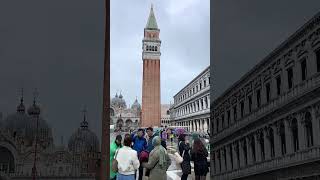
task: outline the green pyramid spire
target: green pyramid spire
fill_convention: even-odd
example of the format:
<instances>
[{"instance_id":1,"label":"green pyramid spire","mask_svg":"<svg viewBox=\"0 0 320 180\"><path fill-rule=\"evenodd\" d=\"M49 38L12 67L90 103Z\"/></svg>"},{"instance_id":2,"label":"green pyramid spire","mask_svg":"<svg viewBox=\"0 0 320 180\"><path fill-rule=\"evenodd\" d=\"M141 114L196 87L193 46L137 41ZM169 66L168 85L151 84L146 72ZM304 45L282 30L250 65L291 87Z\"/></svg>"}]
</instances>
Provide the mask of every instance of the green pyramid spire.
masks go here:
<instances>
[{"instance_id":1,"label":"green pyramid spire","mask_svg":"<svg viewBox=\"0 0 320 180\"><path fill-rule=\"evenodd\" d=\"M149 16L146 27L146 29L158 29L158 28L156 20L153 9L153 4L151 4L151 8Z\"/></svg>"}]
</instances>

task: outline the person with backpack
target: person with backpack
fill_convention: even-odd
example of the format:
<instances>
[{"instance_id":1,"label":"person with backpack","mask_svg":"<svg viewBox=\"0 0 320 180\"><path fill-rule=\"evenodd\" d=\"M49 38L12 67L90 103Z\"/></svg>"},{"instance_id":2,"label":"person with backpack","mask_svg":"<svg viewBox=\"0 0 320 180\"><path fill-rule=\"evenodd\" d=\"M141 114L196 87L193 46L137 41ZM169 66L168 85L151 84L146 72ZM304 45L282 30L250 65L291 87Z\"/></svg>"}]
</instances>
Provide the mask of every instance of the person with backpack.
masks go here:
<instances>
[{"instance_id":1,"label":"person with backpack","mask_svg":"<svg viewBox=\"0 0 320 180\"><path fill-rule=\"evenodd\" d=\"M167 170L171 164L171 160L165 148L161 146L161 139L159 136L155 136L157 137L154 137L152 142L154 147L152 151L150 152L148 162L144 163L142 163L142 166L150 171L149 178L151 180L167 180L166 173Z\"/></svg>"},{"instance_id":2,"label":"person with backpack","mask_svg":"<svg viewBox=\"0 0 320 180\"><path fill-rule=\"evenodd\" d=\"M141 152L146 151L147 149L147 141L144 137L144 130L142 129L138 129L137 135L133 136L133 149L138 152L137 153L138 159L140 159L140 156ZM143 174L143 167L140 166L139 169L139 176L138 180L142 180Z\"/></svg>"},{"instance_id":3,"label":"person with backpack","mask_svg":"<svg viewBox=\"0 0 320 180\"><path fill-rule=\"evenodd\" d=\"M110 148L110 164L111 164L114 158L115 154L115 153L118 149L122 147L122 145L121 140L122 142L122 137L121 135L117 135L114 142L111 143ZM113 171L111 165L110 168L110 180L116 180L116 177L117 173Z\"/></svg>"},{"instance_id":4,"label":"person with backpack","mask_svg":"<svg viewBox=\"0 0 320 180\"><path fill-rule=\"evenodd\" d=\"M198 180L205 180L206 178L206 176L209 171L207 160L208 154L208 152L202 141L198 138L194 140L193 147L191 151L191 160L194 161L194 165L195 179Z\"/></svg>"},{"instance_id":5,"label":"person with backpack","mask_svg":"<svg viewBox=\"0 0 320 180\"><path fill-rule=\"evenodd\" d=\"M181 180L186 180L188 179L188 175L191 174L191 165L190 160L191 162L190 152L190 148L189 141L185 134L180 134L178 141L179 139L178 147L180 156L184 159L183 160L181 164L182 173Z\"/></svg>"},{"instance_id":6,"label":"person with backpack","mask_svg":"<svg viewBox=\"0 0 320 180\"><path fill-rule=\"evenodd\" d=\"M118 171L117 178L116 180L135 180L135 174L136 170L140 167L140 163L138 159L137 152L131 148L132 141L130 136L129 135L124 137L124 146L118 150L115 154L115 158L117 162Z\"/></svg>"}]
</instances>

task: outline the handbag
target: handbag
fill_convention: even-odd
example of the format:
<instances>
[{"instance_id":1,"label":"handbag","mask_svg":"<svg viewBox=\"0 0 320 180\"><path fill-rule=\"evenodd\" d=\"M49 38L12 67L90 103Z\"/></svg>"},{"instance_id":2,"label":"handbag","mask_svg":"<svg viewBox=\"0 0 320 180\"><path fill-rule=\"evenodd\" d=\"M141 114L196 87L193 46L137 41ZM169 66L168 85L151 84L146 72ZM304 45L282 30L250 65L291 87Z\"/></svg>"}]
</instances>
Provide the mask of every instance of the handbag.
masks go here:
<instances>
[{"instance_id":1,"label":"handbag","mask_svg":"<svg viewBox=\"0 0 320 180\"><path fill-rule=\"evenodd\" d=\"M181 164L183 162L183 158L185 151L184 149L182 156L179 156L181 155L177 152L174 153L174 157L175 161L177 164Z\"/></svg>"},{"instance_id":2,"label":"handbag","mask_svg":"<svg viewBox=\"0 0 320 180\"><path fill-rule=\"evenodd\" d=\"M116 159L119 149L116 151L116 152L114 157L112 161L112 171L116 173L118 172L118 161Z\"/></svg>"}]
</instances>

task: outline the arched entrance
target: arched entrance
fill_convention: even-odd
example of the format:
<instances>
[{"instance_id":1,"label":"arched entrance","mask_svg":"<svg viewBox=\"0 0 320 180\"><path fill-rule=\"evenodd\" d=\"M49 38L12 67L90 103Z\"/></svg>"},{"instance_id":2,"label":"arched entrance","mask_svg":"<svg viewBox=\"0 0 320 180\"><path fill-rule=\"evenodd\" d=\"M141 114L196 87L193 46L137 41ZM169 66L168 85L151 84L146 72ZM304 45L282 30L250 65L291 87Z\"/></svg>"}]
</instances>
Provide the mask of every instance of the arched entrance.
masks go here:
<instances>
[{"instance_id":1,"label":"arched entrance","mask_svg":"<svg viewBox=\"0 0 320 180\"><path fill-rule=\"evenodd\" d=\"M124 121L122 119L118 119L116 125L117 129L122 129L123 127Z\"/></svg>"},{"instance_id":2,"label":"arched entrance","mask_svg":"<svg viewBox=\"0 0 320 180\"><path fill-rule=\"evenodd\" d=\"M128 131L132 128L133 122L131 119L127 119L125 123L126 126Z\"/></svg>"},{"instance_id":3,"label":"arched entrance","mask_svg":"<svg viewBox=\"0 0 320 180\"><path fill-rule=\"evenodd\" d=\"M5 147L1 146L0 147L0 170L1 174L5 174L14 173L15 171L14 157L10 150ZM2 175L1 177L0 175L0 180L3 179Z\"/></svg>"}]
</instances>

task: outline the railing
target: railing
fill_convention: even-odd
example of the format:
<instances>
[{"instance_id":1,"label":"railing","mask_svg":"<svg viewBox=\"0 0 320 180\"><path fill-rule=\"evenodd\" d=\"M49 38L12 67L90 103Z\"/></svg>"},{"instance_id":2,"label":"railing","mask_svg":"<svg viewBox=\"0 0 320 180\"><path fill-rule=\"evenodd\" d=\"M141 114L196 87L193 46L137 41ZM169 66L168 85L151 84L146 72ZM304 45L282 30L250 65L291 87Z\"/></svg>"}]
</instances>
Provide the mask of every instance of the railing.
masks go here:
<instances>
[{"instance_id":1,"label":"railing","mask_svg":"<svg viewBox=\"0 0 320 180\"><path fill-rule=\"evenodd\" d=\"M179 106L189 100L202 93L203 92L208 91L208 89L210 94L210 85L207 85L206 87L193 94L185 99L175 104L175 106Z\"/></svg>"},{"instance_id":2,"label":"railing","mask_svg":"<svg viewBox=\"0 0 320 180\"><path fill-rule=\"evenodd\" d=\"M320 147L314 147L296 152L292 154L289 154L279 157L254 164L248 165L239 169L226 171L218 174L213 175L217 179L228 179L239 178L249 176L256 174L260 174L266 172L278 169L280 169L301 164L312 161L315 161L320 159Z\"/></svg>"},{"instance_id":3,"label":"railing","mask_svg":"<svg viewBox=\"0 0 320 180\"><path fill-rule=\"evenodd\" d=\"M263 105L262 107L248 115L238 120L231 125L229 127L218 133L213 135L214 138L216 142L221 140L227 136L245 127L249 124L266 115L266 114L271 112L284 106L289 102L293 100L298 98L306 92L310 91L318 87L320 83L320 74L316 74L316 75L292 88L290 91L285 94L284 94L278 98L271 101L267 104Z\"/></svg>"},{"instance_id":4,"label":"railing","mask_svg":"<svg viewBox=\"0 0 320 180\"><path fill-rule=\"evenodd\" d=\"M203 109L199 111L194 112L184 115L177 117L174 118L174 120L179 120L195 116L205 114L210 114L210 108L205 108L207 109Z\"/></svg>"}]
</instances>

